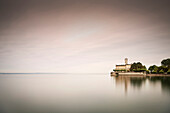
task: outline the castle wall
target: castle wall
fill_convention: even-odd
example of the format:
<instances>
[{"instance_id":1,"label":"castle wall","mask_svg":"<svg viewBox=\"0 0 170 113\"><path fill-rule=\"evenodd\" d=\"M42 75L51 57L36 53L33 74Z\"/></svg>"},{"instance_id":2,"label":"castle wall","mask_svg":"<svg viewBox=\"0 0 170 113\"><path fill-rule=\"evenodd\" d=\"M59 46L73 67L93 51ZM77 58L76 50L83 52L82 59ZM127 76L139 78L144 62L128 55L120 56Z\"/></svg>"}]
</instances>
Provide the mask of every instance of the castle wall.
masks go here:
<instances>
[{"instance_id":1,"label":"castle wall","mask_svg":"<svg viewBox=\"0 0 170 113\"><path fill-rule=\"evenodd\" d=\"M126 68L125 64L124 66L116 66L116 70L126 69Z\"/></svg>"}]
</instances>

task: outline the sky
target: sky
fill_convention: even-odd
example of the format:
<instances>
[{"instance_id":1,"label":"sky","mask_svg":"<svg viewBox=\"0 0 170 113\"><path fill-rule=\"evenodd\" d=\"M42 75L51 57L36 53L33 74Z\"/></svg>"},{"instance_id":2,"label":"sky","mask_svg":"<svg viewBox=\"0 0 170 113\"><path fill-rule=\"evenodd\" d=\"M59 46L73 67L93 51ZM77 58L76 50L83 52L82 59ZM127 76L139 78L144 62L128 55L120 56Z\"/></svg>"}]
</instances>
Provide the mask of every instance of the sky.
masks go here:
<instances>
[{"instance_id":1,"label":"sky","mask_svg":"<svg viewBox=\"0 0 170 113\"><path fill-rule=\"evenodd\" d=\"M170 11L170 4L169 0L0 0L0 72L40 72L63 73L109 73L114 68L116 64L124 64L124 59L128 57L129 63L138 62L139 61L148 67L153 64L160 65L162 60L170 57Z\"/></svg>"}]
</instances>

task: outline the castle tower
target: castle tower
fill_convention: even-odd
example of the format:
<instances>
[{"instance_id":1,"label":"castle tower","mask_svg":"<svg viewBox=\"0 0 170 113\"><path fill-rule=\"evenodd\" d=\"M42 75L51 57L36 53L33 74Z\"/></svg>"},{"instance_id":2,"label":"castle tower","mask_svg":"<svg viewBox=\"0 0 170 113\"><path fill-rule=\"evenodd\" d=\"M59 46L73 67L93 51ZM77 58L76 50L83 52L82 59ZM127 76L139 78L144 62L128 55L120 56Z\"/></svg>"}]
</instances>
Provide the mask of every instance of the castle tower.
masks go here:
<instances>
[{"instance_id":1,"label":"castle tower","mask_svg":"<svg viewBox=\"0 0 170 113\"><path fill-rule=\"evenodd\" d=\"M128 64L128 58L125 58L125 64Z\"/></svg>"}]
</instances>

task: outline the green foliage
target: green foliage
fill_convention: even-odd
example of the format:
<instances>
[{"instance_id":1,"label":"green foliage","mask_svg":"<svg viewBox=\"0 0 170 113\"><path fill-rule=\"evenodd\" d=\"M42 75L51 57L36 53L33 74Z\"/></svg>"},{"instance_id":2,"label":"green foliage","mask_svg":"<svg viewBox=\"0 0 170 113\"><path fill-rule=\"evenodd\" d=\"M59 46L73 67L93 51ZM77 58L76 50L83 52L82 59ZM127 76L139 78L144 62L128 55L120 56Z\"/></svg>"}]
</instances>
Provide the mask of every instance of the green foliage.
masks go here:
<instances>
[{"instance_id":1,"label":"green foliage","mask_svg":"<svg viewBox=\"0 0 170 113\"><path fill-rule=\"evenodd\" d=\"M120 71L118 72L127 71L124 69L118 69L120 70L113 69L113 71Z\"/></svg>"},{"instance_id":2,"label":"green foliage","mask_svg":"<svg viewBox=\"0 0 170 113\"><path fill-rule=\"evenodd\" d=\"M131 70L134 72L137 70L135 69Z\"/></svg>"},{"instance_id":3,"label":"green foliage","mask_svg":"<svg viewBox=\"0 0 170 113\"><path fill-rule=\"evenodd\" d=\"M140 69L141 68L139 68L131 70L134 72L141 72L148 71L144 68Z\"/></svg>"},{"instance_id":4,"label":"green foliage","mask_svg":"<svg viewBox=\"0 0 170 113\"><path fill-rule=\"evenodd\" d=\"M153 65L149 67L148 70L151 70L149 71L153 72L155 67L158 67L155 65Z\"/></svg>"},{"instance_id":5,"label":"green foliage","mask_svg":"<svg viewBox=\"0 0 170 113\"><path fill-rule=\"evenodd\" d=\"M139 69L143 67L142 63L138 62L137 63L137 68L139 68Z\"/></svg>"},{"instance_id":6,"label":"green foliage","mask_svg":"<svg viewBox=\"0 0 170 113\"><path fill-rule=\"evenodd\" d=\"M152 74L157 74L157 72L158 71L154 70L153 69Z\"/></svg>"},{"instance_id":7,"label":"green foliage","mask_svg":"<svg viewBox=\"0 0 170 113\"><path fill-rule=\"evenodd\" d=\"M135 71L137 68L137 64L134 62L131 66L130 71Z\"/></svg>"},{"instance_id":8,"label":"green foliage","mask_svg":"<svg viewBox=\"0 0 170 113\"><path fill-rule=\"evenodd\" d=\"M169 70L170 68L170 58L166 59L165 59L161 61L161 65L167 67Z\"/></svg>"},{"instance_id":9,"label":"green foliage","mask_svg":"<svg viewBox=\"0 0 170 113\"><path fill-rule=\"evenodd\" d=\"M149 74L149 70L146 70L146 73Z\"/></svg>"},{"instance_id":10,"label":"green foliage","mask_svg":"<svg viewBox=\"0 0 170 113\"><path fill-rule=\"evenodd\" d=\"M165 73L166 72L168 71L168 67L166 67L163 69Z\"/></svg>"},{"instance_id":11,"label":"green foliage","mask_svg":"<svg viewBox=\"0 0 170 113\"><path fill-rule=\"evenodd\" d=\"M135 63L135 61L131 66L130 71L137 72L141 72L146 71L146 69L145 65L141 65L143 64L139 62Z\"/></svg>"},{"instance_id":12,"label":"green foliage","mask_svg":"<svg viewBox=\"0 0 170 113\"><path fill-rule=\"evenodd\" d=\"M148 70L145 68L141 68L140 71L144 72L144 71Z\"/></svg>"},{"instance_id":13,"label":"green foliage","mask_svg":"<svg viewBox=\"0 0 170 113\"><path fill-rule=\"evenodd\" d=\"M154 67L153 71L150 73L157 74L158 72L158 67L156 67L158 66Z\"/></svg>"},{"instance_id":14,"label":"green foliage","mask_svg":"<svg viewBox=\"0 0 170 113\"><path fill-rule=\"evenodd\" d=\"M137 68L136 72L137 70L137 72L141 72L140 68Z\"/></svg>"},{"instance_id":15,"label":"green foliage","mask_svg":"<svg viewBox=\"0 0 170 113\"><path fill-rule=\"evenodd\" d=\"M159 73L163 74L164 72L162 68L159 72Z\"/></svg>"},{"instance_id":16,"label":"green foliage","mask_svg":"<svg viewBox=\"0 0 170 113\"><path fill-rule=\"evenodd\" d=\"M158 71L158 67L156 66L154 69L154 71L158 72L156 71Z\"/></svg>"},{"instance_id":17,"label":"green foliage","mask_svg":"<svg viewBox=\"0 0 170 113\"><path fill-rule=\"evenodd\" d=\"M163 66L159 66L158 69L158 71L163 70L165 72L169 71L168 70L168 67Z\"/></svg>"},{"instance_id":18,"label":"green foliage","mask_svg":"<svg viewBox=\"0 0 170 113\"><path fill-rule=\"evenodd\" d=\"M155 65L151 66L147 69L151 71L150 72L155 74L156 73L160 73L160 72L163 73L168 71L168 68L165 66L159 66L159 67ZM164 72L162 72L162 71L163 71Z\"/></svg>"},{"instance_id":19,"label":"green foliage","mask_svg":"<svg viewBox=\"0 0 170 113\"><path fill-rule=\"evenodd\" d=\"M170 68L167 72L167 74L170 74Z\"/></svg>"},{"instance_id":20,"label":"green foliage","mask_svg":"<svg viewBox=\"0 0 170 113\"><path fill-rule=\"evenodd\" d=\"M143 69L147 70L146 66L144 64Z\"/></svg>"}]
</instances>

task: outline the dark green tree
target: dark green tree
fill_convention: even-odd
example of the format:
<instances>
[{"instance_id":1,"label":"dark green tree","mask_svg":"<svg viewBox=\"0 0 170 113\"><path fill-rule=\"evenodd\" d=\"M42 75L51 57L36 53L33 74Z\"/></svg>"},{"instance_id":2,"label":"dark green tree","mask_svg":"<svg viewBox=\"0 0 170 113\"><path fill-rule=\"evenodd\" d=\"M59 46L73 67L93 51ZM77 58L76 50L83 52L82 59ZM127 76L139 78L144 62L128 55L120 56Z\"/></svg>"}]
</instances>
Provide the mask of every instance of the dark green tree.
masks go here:
<instances>
[{"instance_id":1,"label":"dark green tree","mask_svg":"<svg viewBox=\"0 0 170 113\"><path fill-rule=\"evenodd\" d=\"M154 74L158 73L158 67L156 67L158 66L154 67L154 69L152 73L156 73Z\"/></svg>"},{"instance_id":2,"label":"dark green tree","mask_svg":"<svg viewBox=\"0 0 170 113\"><path fill-rule=\"evenodd\" d=\"M134 62L131 66L130 71L135 71L133 70L137 69L137 64Z\"/></svg>"},{"instance_id":3,"label":"dark green tree","mask_svg":"<svg viewBox=\"0 0 170 113\"><path fill-rule=\"evenodd\" d=\"M164 72L162 68L159 72L159 73L163 74Z\"/></svg>"},{"instance_id":4,"label":"dark green tree","mask_svg":"<svg viewBox=\"0 0 170 113\"><path fill-rule=\"evenodd\" d=\"M170 74L170 68L167 72L167 74Z\"/></svg>"},{"instance_id":5,"label":"dark green tree","mask_svg":"<svg viewBox=\"0 0 170 113\"><path fill-rule=\"evenodd\" d=\"M131 66L130 71L139 72L146 71L146 69L145 65L141 65L143 64L139 62L135 63L135 61Z\"/></svg>"},{"instance_id":6,"label":"dark green tree","mask_svg":"<svg viewBox=\"0 0 170 113\"><path fill-rule=\"evenodd\" d=\"M168 67L164 66L159 66L158 69L158 73L161 69L162 70L165 72L169 71L168 70Z\"/></svg>"},{"instance_id":7,"label":"dark green tree","mask_svg":"<svg viewBox=\"0 0 170 113\"><path fill-rule=\"evenodd\" d=\"M169 70L170 68L170 58L166 59L165 59L161 61L161 65L167 67Z\"/></svg>"},{"instance_id":8,"label":"dark green tree","mask_svg":"<svg viewBox=\"0 0 170 113\"><path fill-rule=\"evenodd\" d=\"M138 62L137 63L137 68L141 69L143 67L142 63Z\"/></svg>"},{"instance_id":9,"label":"dark green tree","mask_svg":"<svg viewBox=\"0 0 170 113\"><path fill-rule=\"evenodd\" d=\"M149 67L148 70L150 70L151 74L156 66L157 67L156 65L155 65L153 65Z\"/></svg>"}]
</instances>

